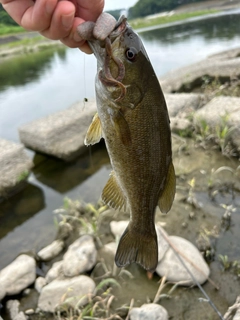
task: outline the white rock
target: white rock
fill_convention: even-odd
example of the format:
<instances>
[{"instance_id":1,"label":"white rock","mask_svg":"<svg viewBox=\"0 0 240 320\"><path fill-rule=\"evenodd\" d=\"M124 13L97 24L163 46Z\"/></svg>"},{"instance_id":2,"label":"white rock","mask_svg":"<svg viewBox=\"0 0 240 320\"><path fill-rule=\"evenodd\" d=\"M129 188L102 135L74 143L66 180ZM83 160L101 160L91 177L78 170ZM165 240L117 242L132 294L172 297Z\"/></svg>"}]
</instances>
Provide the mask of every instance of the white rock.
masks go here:
<instances>
[{"instance_id":1,"label":"white rock","mask_svg":"<svg viewBox=\"0 0 240 320\"><path fill-rule=\"evenodd\" d=\"M209 276L210 270L207 264L199 251L192 243L185 239L177 236L169 236L169 239L174 247L181 253L181 257L184 262L187 266L197 281L201 284L205 282ZM188 272L181 263L178 258L175 254L170 246L162 259L159 263L157 267L156 272L161 276L166 276L167 280L175 282L179 282L181 281L183 285L195 285L195 283L192 279Z\"/></svg>"},{"instance_id":2,"label":"white rock","mask_svg":"<svg viewBox=\"0 0 240 320\"><path fill-rule=\"evenodd\" d=\"M55 240L49 245L42 249L38 252L38 256L41 260L46 261L53 259L55 257L63 250L64 246L64 242L61 240Z\"/></svg>"},{"instance_id":3,"label":"white rock","mask_svg":"<svg viewBox=\"0 0 240 320\"><path fill-rule=\"evenodd\" d=\"M16 258L13 262L6 267L0 271L0 283L2 288L1 294L10 295L18 294L19 293L33 283L35 279L36 265L35 259L25 254L22 254ZM1 300L4 296L0 297Z\"/></svg>"},{"instance_id":4,"label":"white rock","mask_svg":"<svg viewBox=\"0 0 240 320\"><path fill-rule=\"evenodd\" d=\"M116 254L117 247L117 243L115 242L111 242L103 246L103 250L107 253L114 255Z\"/></svg>"},{"instance_id":5,"label":"white rock","mask_svg":"<svg viewBox=\"0 0 240 320\"><path fill-rule=\"evenodd\" d=\"M34 289L40 293L42 289L47 283L46 279L42 277L38 277L35 282L34 288L36 288Z\"/></svg>"},{"instance_id":6,"label":"white rock","mask_svg":"<svg viewBox=\"0 0 240 320\"><path fill-rule=\"evenodd\" d=\"M153 304L145 304L143 305L139 308L133 308L130 312L130 320L167 320L168 318L168 314L165 308L164 308L160 305L152 303Z\"/></svg>"},{"instance_id":7,"label":"white rock","mask_svg":"<svg viewBox=\"0 0 240 320\"><path fill-rule=\"evenodd\" d=\"M93 237L89 235L84 235L78 239L72 244L69 247L63 258L63 271L65 276L70 277L78 275L81 273L91 270L96 263L97 259L97 251L94 242Z\"/></svg>"},{"instance_id":8,"label":"white rock","mask_svg":"<svg viewBox=\"0 0 240 320\"><path fill-rule=\"evenodd\" d=\"M56 262L52 265L51 269L47 272L47 273L45 278L47 283L49 283L54 280L58 278L59 276L63 274L63 260L60 261Z\"/></svg>"},{"instance_id":9,"label":"white rock","mask_svg":"<svg viewBox=\"0 0 240 320\"><path fill-rule=\"evenodd\" d=\"M17 316L19 312L19 308L20 302L17 300L8 300L6 304L6 307L8 311L10 318L13 319Z\"/></svg>"},{"instance_id":10,"label":"white rock","mask_svg":"<svg viewBox=\"0 0 240 320\"><path fill-rule=\"evenodd\" d=\"M158 244L158 261L162 261L161 260L164 256L169 247L169 245L167 241L165 239L163 235L166 235L164 236L168 237L168 235L166 231L159 225L158 226L157 224L156 229Z\"/></svg>"},{"instance_id":11,"label":"white rock","mask_svg":"<svg viewBox=\"0 0 240 320\"><path fill-rule=\"evenodd\" d=\"M122 221L111 221L110 224L110 228L112 233L115 237L119 239L127 227L129 223L129 221L124 220Z\"/></svg>"},{"instance_id":12,"label":"white rock","mask_svg":"<svg viewBox=\"0 0 240 320\"><path fill-rule=\"evenodd\" d=\"M19 312L13 320L27 320L27 316L21 311L22 312Z\"/></svg>"},{"instance_id":13,"label":"white rock","mask_svg":"<svg viewBox=\"0 0 240 320\"><path fill-rule=\"evenodd\" d=\"M77 306L75 305L81 306L85 305L88 301L87 294L93 294L95 288L95 284L93 280L87 276L81 275L73 278L60 280L55 280L43 287L42 291L41 291L38 303L38 308L46 312L53 312L58 307L63 304L71 305L73 307Z\"/></svg>"}]
</instances>

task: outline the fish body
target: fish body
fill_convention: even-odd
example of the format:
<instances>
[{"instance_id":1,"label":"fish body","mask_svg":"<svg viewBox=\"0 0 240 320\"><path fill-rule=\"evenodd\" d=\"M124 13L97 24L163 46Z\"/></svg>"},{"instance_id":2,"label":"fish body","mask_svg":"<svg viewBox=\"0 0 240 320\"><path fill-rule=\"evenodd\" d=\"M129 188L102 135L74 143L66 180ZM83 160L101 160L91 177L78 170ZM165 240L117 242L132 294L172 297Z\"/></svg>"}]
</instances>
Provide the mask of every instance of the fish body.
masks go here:
<instances>
[{"instance_id":1,"label":"fish body","mask_svg":"<svg viewBox=\"0 0 240 320\"><path fill-rule=\"evenodd\" d=\"M158 247L154 220L156 207L159 206L162 212L166 212L170 210L175 194L175 175L172 160L170 122L164 97L159 83L143 45L139 37L131 28L123 16L117 23L115 28L108 36L105 41L94 39L88 41L98 61L98 70L96 78L96 96L98 112L89 128L85 141L87 145L97 143L102 136L105 141L113 170L107 183L102 193L102 200L112 208L130 211L130 222L120 240L115 259L117 266L122 267L133 262L140 264L147 270L155 271L158 261Z\"/></svg>"}]
</instances>

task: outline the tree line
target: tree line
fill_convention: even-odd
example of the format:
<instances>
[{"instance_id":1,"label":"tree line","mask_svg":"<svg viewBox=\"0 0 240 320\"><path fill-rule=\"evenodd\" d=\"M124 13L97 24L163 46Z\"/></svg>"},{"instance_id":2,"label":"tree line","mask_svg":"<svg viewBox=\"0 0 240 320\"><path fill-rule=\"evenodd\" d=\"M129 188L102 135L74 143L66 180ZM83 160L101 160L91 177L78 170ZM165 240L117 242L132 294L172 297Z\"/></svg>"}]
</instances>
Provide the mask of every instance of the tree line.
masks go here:
<instances>
[{"instance_id":1,"label":"tree line","mask_svg":"<svg viewBox=\"0 0 240 320\"><path fill-rule=\"evenodd\" d=\"M17 25L17 24L6 12L3 8L1 4L0 5L0 24L11 25Z\"/></svg>"},{"instance_id":2,"label":"tree line","mask_svg":"<svg viewBox=\"0 0 240 320\"><path fill-rule=\"evenodd\" d=\"M129 9L129 18L135 18L142 17L153 14L165 11L169 11L174 9L180 5L181 5L198 2L203 1L204 0L160 0L162 1L156 0L138 0L138 1L134 6Z\"/></svg>"}]
</instances>

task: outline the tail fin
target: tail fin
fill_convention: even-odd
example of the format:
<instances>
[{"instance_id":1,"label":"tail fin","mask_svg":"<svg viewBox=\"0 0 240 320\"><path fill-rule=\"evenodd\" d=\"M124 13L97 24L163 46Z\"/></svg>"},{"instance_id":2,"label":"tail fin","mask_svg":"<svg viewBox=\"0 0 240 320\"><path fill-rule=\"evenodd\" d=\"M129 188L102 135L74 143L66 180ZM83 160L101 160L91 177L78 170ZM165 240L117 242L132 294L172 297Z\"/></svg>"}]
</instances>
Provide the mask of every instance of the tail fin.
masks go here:
<instances>
[{"instance_id":1,"label":"tail fin","mask_svg":"<svg viewBox=\"0 0 240 320\"><path fill-rule=\"evenodd\" d=\"M115 258L115 262L118 267L123 267L131 263L135 262L141 265L145 269L149 271L154 272L157 266L158 262L158 247L156 231L154 229L154 233L144 233L140 234L138 230L134 230L128 226L122 236L119 243L116 254Z\"/></svg>"}]
</instances>

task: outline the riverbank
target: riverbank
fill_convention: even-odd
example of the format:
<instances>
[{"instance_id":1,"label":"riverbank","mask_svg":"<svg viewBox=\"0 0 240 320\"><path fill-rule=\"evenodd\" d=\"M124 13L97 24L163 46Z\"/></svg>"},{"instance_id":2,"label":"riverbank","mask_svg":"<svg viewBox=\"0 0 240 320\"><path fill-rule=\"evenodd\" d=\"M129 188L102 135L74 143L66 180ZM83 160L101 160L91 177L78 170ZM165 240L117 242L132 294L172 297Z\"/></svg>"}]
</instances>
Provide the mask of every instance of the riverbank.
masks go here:
<instances>
[{"instance_id":1,"label":"riverbank","mask_svg":"<svg viewBox=\"0 0 240 320\"><path fill-rule=\"evenodd\" d=\"M224 0L217 1L211 0L209 1L205 1L195 4L180 6L173 11L154 15L143 18L130 21L130 23L135 30L136 28L138 32L144 31L154 27L158 28L161 24L161 29L182 22L189 22L195 19L204 19L207 17L211 17L227 10L240 8L239 1L233 1L229 2ZM46 39L37 32L22 32L22 28L16 27L17 32L13 33L12 29L6 30L6 35L0 35L0 55L1 61L10 58L15 55L26 53L35 52L39 50L44 50L50 47L57 46L63 46L60 41Z\"/></svg>"}]
</instances>

